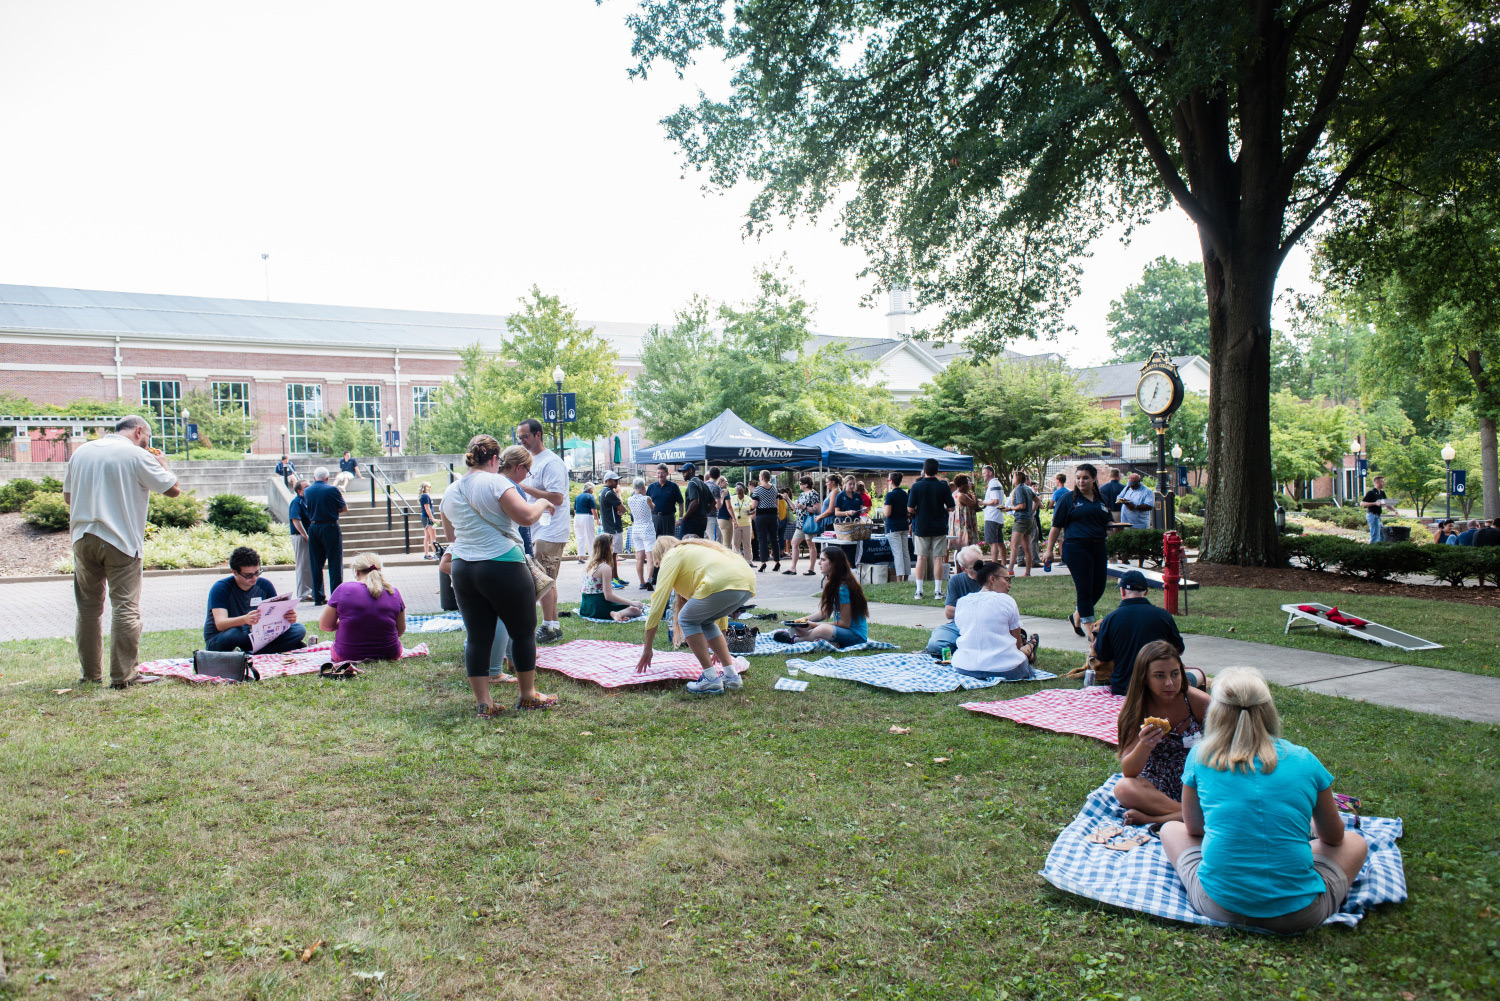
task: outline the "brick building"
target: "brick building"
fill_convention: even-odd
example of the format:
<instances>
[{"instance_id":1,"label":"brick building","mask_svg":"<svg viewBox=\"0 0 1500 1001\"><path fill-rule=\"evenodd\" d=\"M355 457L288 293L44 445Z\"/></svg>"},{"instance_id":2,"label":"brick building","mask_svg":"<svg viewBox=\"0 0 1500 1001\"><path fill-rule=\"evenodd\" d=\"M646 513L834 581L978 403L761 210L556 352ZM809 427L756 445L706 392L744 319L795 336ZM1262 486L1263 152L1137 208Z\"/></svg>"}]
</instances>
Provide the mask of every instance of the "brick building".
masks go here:
<instances>
[{"instance_id":1,"label":"brick building","mask_svg":"<svg viewBox=\"0 0 1500 1001\"><path fill-rule=\"evenodd\" d=\"M494 316L8 285L0 285L0 389L46 405L85 398L143 403L156 412L164 444L174 445L183 432L179 401L191 390L204 390L220 403L243 403L260 430L253 451L272 454L282 449L281 428L286 428L286 448L305 452L307 421L346 406L380 433L388 426L402 432L429 408L433 391L458 368L457 349L477 342L493 351L505 337L505 316ZM614 346L628 375L639 370L640 343L648 325L585 321Z\"/></svg>"}]
</instances>

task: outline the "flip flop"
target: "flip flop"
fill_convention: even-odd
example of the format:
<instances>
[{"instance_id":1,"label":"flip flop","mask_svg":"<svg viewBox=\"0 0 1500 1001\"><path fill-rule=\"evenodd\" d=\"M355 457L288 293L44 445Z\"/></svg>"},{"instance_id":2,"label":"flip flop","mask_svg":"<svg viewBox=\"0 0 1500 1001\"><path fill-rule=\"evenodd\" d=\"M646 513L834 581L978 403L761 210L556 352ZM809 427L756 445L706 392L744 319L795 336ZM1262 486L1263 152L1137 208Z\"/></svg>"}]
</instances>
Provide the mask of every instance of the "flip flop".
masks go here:
<instances>
[{"instance_id":1,"label":"flip flop","mask_svg":"<svg viewBox=\"0 0 1500 1001\"><path fill-rule=\"evenodd\" d=\"M1077 612L1068 615L1068 621L1072 627L1076 635L1083 637L1086 635L1084 630L1081 625L1075 617Z\"/></svg>"},{"instance_id":2,"label":"flip flop","mask_svg":"<svg viewBox=\"0 0 1500 1001\"><path fill-rule=\"evenodd\" d=\"M1118 841L1110 841L1104 846L1112 850L1125 853L1152 841L1152 835L1148 832L1142 832L1131 837Z\"/></svg>"},{"instance_id":3,"label":"flip flop","mask_svg":"<svg viewBox=\"0 0 1500 1001\"><path fill-rule=\"evenodd\" d=\"M1085 840L1097 844L1106 844L1111 839L1124 832L1122 828L1113 826L1107 826L1096 829L1094 832L1083 836Z\"/></svg>"}]
</instances>

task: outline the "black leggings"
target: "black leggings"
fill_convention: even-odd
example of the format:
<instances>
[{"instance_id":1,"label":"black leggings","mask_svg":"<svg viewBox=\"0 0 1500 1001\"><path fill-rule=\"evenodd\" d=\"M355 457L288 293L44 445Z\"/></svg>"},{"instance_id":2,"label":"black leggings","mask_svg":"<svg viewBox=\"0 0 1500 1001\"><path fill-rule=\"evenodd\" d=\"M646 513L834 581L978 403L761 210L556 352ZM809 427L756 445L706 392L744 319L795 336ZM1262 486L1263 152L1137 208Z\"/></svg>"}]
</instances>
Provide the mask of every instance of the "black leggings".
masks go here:
<instances>
[{"instance_id":1,"label":"black leggings","mask_svg":"<svg viewBox=\"0 0 1500 1001\"><path fill-rule=\"evenodd\" d=\"M454 591L467 634L465 649L466 675L471 678L488 676L497 620L503 621L513 644L512 660L517 673L534 671L536 655L536 602L535 585L525 562L473 561L453 559L451 576Z\"/></svg>"},{"instance_id":2,"label":"black leggings","mask_svg":"<svg viewBox=\"0 0 1500 1001\"><path fill-rule=\"evenodd\" d=\"M1106 543L1102 540L1084 540L1076 541L1065 539L1062 548L1063 559L1067 566L1075 588L1077 612L1081 621L1093 620L1095 605L1105 592L1107 561Z\"/></svg>"},{"instance_id":3,"label":"black leggings","mask_svg":"<svg viewBox=\"0 0 1500 1001\"><path fill-rule=\"evenodd\" d=\"M754 517L754 549L756 561L764 563L774 559L779 562L781 554L779 524L774 512L768 516L762 516L758 514Z\"/></svg>"}]
</instances>

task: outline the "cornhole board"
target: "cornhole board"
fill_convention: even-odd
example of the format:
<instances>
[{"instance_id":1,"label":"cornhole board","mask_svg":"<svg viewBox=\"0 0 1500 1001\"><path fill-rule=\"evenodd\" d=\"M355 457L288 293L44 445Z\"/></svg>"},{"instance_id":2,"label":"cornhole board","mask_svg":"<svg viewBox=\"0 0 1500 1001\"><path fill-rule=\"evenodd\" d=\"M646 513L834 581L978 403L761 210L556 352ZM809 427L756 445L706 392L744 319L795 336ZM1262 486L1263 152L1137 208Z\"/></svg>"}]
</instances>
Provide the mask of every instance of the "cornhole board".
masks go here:
<instances>
[{"instance_id":1,"label":"cornhole board","mask_svg":"<svg viewBox=\"0 0 1500 1001\"><path fill-rule=\"evenodd\" d=\"M1134 566L1127 563L1107 563L1107 577L1119 579L1126 573L1133 570L1145 576L1149 587L1153 589L1164 589L1164 583L1163 576L1161 572ZM1199 583L1182 577L1179 583L1180 588L1186 590L1195 590L1200 588Z\"/></svg>"},{"instance_id":2,"label":"cornhole board","mask_svg":"<svg viewBox=\"0 0 1500 1001\"><path fill-rule=\"evenodd\" d=\"M1435 643L1414 635L1390 628L1366 619L1366 627L1360 628L1330 621L1325 617L1332 607L1317 603L1305 602L1281 605L1281 609L1289 614L1284 634L1295 628L1315 628L1319 626L1336 629L1352 636L1371 641L1383 646L1409 651L1443 649L1443 645ZM1304 604L1316 609L1316 613L1305 612L1298 606Z\"/></svg>"}]
</instances>

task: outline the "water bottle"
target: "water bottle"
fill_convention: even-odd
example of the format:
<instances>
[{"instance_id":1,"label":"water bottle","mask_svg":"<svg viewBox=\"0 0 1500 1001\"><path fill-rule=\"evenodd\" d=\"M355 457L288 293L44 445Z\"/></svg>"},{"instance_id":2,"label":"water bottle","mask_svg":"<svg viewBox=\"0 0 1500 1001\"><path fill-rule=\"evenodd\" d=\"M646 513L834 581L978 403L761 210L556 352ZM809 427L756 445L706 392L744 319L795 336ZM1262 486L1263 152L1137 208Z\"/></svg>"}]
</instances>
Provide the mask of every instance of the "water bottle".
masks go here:
<instances>
[{"instance_id":1,"label":"water bottle","mask_svg":"<svg viewBox=\"0 0 1500 1001\"><path fill-rule=\"evenodd\" d=\"M1095 684L1095 670L1091 665L1086 667L1083 677L1083 688L1093 687Z\"/></svg>"}]
</instances>

